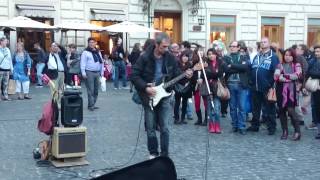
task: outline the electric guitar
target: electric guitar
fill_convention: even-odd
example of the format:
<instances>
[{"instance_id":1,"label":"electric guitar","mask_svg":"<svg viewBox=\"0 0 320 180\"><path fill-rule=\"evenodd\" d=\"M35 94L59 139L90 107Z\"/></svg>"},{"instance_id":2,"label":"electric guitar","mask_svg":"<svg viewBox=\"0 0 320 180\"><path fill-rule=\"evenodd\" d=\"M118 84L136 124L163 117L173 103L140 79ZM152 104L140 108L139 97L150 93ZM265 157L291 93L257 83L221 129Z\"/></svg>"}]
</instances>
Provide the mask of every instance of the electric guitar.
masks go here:
<instances>
[{"instance_id":1,"label":"electric guitar","mask_svg":"<svg viewBox=\"0 0 320 180\"><path fill-rule=\"evenodd\" d=\"M186 72L182 73L182 74L167 82L164 82L157 86L153 87L155 89L156 93L156 95L152 97L150 97L149 103L149 107L150 106L152 110L163 98L168 97L173 93L171 92L167 92L166 89L171 86L172 86L182 79L186 77ZM197 70L197 68L193 67L195 68L191 69L192 71Z\"/></svg>"}]
</instances>

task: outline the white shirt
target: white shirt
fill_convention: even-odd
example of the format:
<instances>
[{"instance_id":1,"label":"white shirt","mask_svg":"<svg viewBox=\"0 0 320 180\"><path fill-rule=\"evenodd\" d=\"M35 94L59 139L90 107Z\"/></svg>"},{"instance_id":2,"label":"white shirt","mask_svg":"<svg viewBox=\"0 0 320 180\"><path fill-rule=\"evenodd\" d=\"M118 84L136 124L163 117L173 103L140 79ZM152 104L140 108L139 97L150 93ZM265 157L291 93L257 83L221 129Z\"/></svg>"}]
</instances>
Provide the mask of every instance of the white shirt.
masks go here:
<instances>
[{"instance_id":1,"label":"white shirt","mask_svg":"<svg viewBox=\"0 0 320 180\"><path fill-rule=\"evenodd\" d=\"M55 70L57 69L59 71L64 71L64 67L61 61L59 54L55 53L55 54L50 53L48 63L48 69ZM56 57L56 61L54 57L54 55ZM57 64L56 62L57 59Z\"/></svg>"}]
</instances>

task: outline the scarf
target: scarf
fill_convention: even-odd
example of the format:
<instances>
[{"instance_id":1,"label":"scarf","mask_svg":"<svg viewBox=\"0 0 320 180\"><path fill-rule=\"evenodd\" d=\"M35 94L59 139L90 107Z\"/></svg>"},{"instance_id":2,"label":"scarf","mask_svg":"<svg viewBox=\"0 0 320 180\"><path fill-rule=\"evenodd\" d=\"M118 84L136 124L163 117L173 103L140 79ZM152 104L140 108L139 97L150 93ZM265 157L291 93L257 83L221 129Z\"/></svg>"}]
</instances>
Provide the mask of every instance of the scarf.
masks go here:
<instances>
[{"instance_id":1,"label":"scarf","mask_svg":"<svg viewBox=\"0 0 320 180\"><path fill-rule=\"evenodd\" d=\"M90 48L91 47L88 47L84 50L91 52L95 63L97 62L102 63L103 62L99 53L99 50Z\"/></svg>"},{"instance_id":2,"label":"scarf","mask_svg":"<svg viewBox=\"0 0 320 180\"><path fill-rule=\"evenodd\" d=\"M290 102L295 102L294 93L295 95L295 90L294 81L288 80L288 82L284 82L283 85L282 95L283 97L282 107L286 107L287 104L290 99L292 101ZM282 66L283 70L283 74L291 74L295 73L295 68L294 64L292 64L284 63Z\"/></svg>"}]
</instances>

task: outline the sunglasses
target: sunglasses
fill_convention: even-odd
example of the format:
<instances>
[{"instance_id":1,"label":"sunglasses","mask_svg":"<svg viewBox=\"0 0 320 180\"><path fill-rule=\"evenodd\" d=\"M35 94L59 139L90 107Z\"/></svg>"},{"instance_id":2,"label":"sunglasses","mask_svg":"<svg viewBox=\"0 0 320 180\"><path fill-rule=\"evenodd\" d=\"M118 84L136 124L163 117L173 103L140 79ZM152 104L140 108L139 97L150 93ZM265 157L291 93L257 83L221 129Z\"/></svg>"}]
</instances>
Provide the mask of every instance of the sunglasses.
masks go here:
<instances>
[{"instance_id":1,"label":"sunglasses","mask_svg":"<svg viewBox=\"0 0 320 180\"><path fill-rule=\"evenodd\" d=\"M237 48L239 46L229 46L229 48Z\"/></svg>"}]
</instances>

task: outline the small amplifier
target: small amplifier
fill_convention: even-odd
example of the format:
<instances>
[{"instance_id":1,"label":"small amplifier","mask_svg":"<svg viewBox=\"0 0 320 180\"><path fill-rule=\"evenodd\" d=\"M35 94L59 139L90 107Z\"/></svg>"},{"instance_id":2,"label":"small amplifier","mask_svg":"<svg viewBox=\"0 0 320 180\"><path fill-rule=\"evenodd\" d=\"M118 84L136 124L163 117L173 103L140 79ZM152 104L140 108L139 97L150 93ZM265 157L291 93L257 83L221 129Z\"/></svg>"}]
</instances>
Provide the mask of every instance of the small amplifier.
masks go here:
<instances>
[{"instance_id":1,"label":"small amplifier","mask_svg":"<svg viewBox=\"0 0 320 180\"><path fill-rule=\"evenodd\" d=\"M52 138L52 155L57 158L67 158L78 157L82 157L86 155L87 147L87 140L86 131L87 131L86 127L70 127L66 128L62 127L55 127L54 130Z\"/></svg>"}]
</instances>

